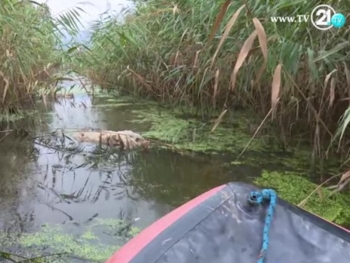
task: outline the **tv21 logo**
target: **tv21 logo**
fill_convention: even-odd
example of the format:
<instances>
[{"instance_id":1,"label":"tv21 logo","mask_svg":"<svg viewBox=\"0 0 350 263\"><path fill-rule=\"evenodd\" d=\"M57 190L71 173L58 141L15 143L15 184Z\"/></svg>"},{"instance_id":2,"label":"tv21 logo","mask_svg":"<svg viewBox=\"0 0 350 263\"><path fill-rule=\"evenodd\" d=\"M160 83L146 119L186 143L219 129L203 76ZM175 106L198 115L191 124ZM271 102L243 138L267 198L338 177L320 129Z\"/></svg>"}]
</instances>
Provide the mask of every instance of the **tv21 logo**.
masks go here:
<instances>
[{"instance_id":1,"label":"tv21 logo","mask_svg":"<svg viewBox=\"0 0 350 263\"><path fill-rule=\"evenodd\" d=\"M333 27L336 28L340 28L344 26L346 22L346 18L343 14L339 13L336 13L334 9L331 6L322 4L317 6L312 10L311 15L311 21L314 27L315 27L320 30L327 30Z\"/></svg>"}]
</instances>

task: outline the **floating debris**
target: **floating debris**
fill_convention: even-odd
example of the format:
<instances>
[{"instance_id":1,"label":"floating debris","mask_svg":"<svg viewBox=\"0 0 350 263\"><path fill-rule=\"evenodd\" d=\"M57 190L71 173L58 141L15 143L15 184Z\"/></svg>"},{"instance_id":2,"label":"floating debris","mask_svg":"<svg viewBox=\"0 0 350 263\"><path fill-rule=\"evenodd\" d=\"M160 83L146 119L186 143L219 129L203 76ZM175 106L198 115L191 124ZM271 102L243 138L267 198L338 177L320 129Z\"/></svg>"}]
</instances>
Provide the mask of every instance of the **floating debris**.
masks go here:
<instances>
[{"instance_id":1,"label":"floating debris","mask_svg":"<svg viewBox=\"0 0 350 263\"><path fill-rule=\"evenodd\" d=\"M132 149L136 147L141 147L148 150L149 145L149 141L144 138L139 134L129 130L119 131L103 130L101 131L81 131L76 133L73 137L77 140L81 142L97 143L115 147L117 146L123 150L127 150Z\"/></svg>"}]
</instances>

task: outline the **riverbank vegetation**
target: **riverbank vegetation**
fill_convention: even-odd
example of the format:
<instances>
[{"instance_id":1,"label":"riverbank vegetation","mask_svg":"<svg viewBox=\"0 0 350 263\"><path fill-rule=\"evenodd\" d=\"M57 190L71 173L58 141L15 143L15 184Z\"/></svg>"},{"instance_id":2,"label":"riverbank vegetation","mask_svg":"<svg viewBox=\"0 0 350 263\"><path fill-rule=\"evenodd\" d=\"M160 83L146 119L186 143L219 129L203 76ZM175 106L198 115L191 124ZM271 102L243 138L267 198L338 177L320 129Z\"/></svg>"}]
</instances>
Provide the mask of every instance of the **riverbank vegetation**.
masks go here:
<instances>
[{"instance_id":1,"label":"riverbank vegetation","mask_svg":"<svg viewBox=\"0 0 350 263\"><path fill-rule=\"evenodd\" d=\"M65 13L56 18L53 18L47 5L38 3L34 1L2 0L0 7L0 38L1 42L0 47L0 112L2 118L10 113L16 113L33 105L33 100L39 89L50 89L62 74L57 72L58 68L63 61L68 58L67 52L63 51L62 33L67 32L74 34L77 30L77 26L76 22L79 14L73 10L69 10Z\"/></svg>"},{"instance_id":2,"label":"riverbank vegetation","mask_svg":"<svg viewBox=\"0 0 350 263\"><path fill-rule=\"evenodd\" d=\"M349 63L349 31L347 27L325 31L321 31L313 27L310 22L288 24L284 23L271 23L270 16L296 16L302 14L308 15L320 1L302 1L298 0L273 2L267 1L236 1L180 0L169 2L155 1L137 2L135 11L126 16L124 23L116 23L116 17L105 17L101 24L96 24L90 49L78 57L79 64L85 72L95 83L106 89L120 89L172 105L179 105L198 108L202 114L215 113L217 117L222 113L220 120L225 121L224 112L235 110L248 110L265 121L263 126L269 125L271 134L282 140L285 145L292 145L299 137L308 138L315 156L323 158L334 152L341 154L346 159L350 156L347 147L350 138L346 128L350 116L349 103L350 72ZM336 11L349 10L350 5L343 1L327 1ZM274 104L276 109L270 111Z\"/></svg>"}]
</instances>

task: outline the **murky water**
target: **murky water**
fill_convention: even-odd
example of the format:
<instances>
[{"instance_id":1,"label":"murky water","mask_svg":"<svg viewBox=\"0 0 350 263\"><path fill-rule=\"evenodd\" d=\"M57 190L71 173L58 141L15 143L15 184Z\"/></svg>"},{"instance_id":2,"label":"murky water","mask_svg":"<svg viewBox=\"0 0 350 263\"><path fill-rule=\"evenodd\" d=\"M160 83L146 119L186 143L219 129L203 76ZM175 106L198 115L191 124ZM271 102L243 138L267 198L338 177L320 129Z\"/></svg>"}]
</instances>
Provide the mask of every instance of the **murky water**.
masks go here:
<instances>
[{"instance_id":1,"label":"murky water","mask_svg":"<svg viewBox=\"0 0 350 263\"><path fill-rule=\"evenodd\" d=\"M18 253L27 252L34 247L41 253L48 251L60 252L60 246L54 242L50 245L44 237L27 236L42 230L44 226L57 227L62 231L73 235L71 243L80 240L92 223L122 219L126 226L131 225L140 228L144 228L182 203L211 188L229 181L240 180L249 180L249 176L259 174L256 170L237 171L240 177L234 176L232 171L228 171L220 157L186 156L166 150L152 149L148 151L136 151L128 153L100 154L90 154L91 146L87 145L84 151L78 153L71 151L55 149L54 145L47 142L52 139L51 133L59 129L71 130L75 129L94 128L113 130L123 130L130 129L137 132L147 129L148 125L129 122L134 118L132 111L136 106L131 104L116 105L113 99L102 96L94 98L80 91L73 99L52 103L52 111L45 117L48 127L38 130L36 136L49 138L45 143L42 139L37 141L22 139L19 135L11 134L4 138L0 145L0 210L0 231L8 234L1 236L3 245L14 236L18 237L15 249L10 241L6 251ZM105 247L110 247L105 256L127 241L128 237L123 239L111 238L106 231L96 229L94 241ZM83 258L91 258L101 262L101 258L88 252L77 252L73 246L69 253ZM88 250L92 250L90 241ZM118 233L112 234L117 236L122 234Z\"/></svg>"}]
</instances>

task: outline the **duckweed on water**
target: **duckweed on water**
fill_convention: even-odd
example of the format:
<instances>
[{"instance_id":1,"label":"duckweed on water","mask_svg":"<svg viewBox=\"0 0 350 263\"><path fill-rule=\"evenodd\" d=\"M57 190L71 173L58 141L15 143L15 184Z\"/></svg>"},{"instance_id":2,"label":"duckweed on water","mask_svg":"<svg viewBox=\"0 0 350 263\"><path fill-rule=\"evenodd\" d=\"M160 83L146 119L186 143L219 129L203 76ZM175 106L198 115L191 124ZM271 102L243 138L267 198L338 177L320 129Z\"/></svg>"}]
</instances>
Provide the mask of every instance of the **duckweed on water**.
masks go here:
<instances>
[{"instance_id":1,"label":"duckweed on water","mask_svg":"<svg viewBox=\"0 0 350 263\"><path fill-rule=\"evenodd\" d=\"M130 103L117 103L116 102L112 103L104 104L94 105L94 108L110 108L125 107L133 105Z\"/></svg>"},{"instance_id":2,"label":"duckweed on water","mask_svg":"<svg viewBox=\"0 0 350 263\"><path fill-rule=\"evenodd\" d=\"M317 185L311 182L304 176L300 174L289 172L280 173L278 172L270 172L264 171L261 177L254 180L256 184L262 187L274 188L281 198L293 204L297 205L313 192L317 186ZM329 197L331 191L325 188L321 189L322 194L316 193L309 198L307 203L303 208L339 225L348 225L350 221L350 211L348 208L350 201L350 197L342 193L335 194Z\"/></svg>"},{"instance_id":3,"label":"duckweed on water","mask_svg":"<svg viewBox=\"0 0 350 263\"><path fill-rule=\"evenodd\" d=\"M60 253L67 253L75 256L92 260L97 261L102 261L108 258L118 247L116 246L109 246L98 244L93 244L87 243L92 240L97 240L97 236L92 238L89 234L87 238L84 234L80 239L76 239L73 235L66 234L58 227L49 226L44 228L39 232L35 234L25 235L20 239L20 244L25 248L29 248L36 247L38 251L42 247L48 245L53 252Z\"/></svg>"},{"instance_id":4,"label":"duckweed on water","mask_svg":"<svg viewBox=\"0 0 350 263\"><path fill-rule=\"evenodd\" d=\"M11 241L4 233L0 233L2 244L8 247L15 245L16 247L20 247L19 251L26 251L21 256L34 257L39 256L44 254L44 252L55 253L66 253L71 256L97 262L103 262L108 258L121 246L140 231L137 227L127 227L128 225L123 220L109 219L96 219L88 225L81 234L72 234L68 231L64 231L62 226L58 225L48 225L41 228L39 232L22 234L19 238L13 238Z\"/></svg>"},{"instance_id":5,"label":"duckweed on water","mask_svg":"<svg viewBox=\"0 0 350 263\"><path fill-rule=\"evenodd\" d=\"M241 121L233 121L230 123L223 123L217 127L214 132L210 132L213 126L212 122L205 123L195 119L185 119L178 116L173 112L169 112L163 109L150 108L146 110L134 110L133 113L139 118L132 122L151 122L151 129L141 134L147 138L154 139L173 144L176 148L198 152L218 152L222 151L229 152L236 152L242 150L247 144L252 136L245 131L246 128ZM249 146L250 151L251 150L259 151L267 147L261 139L254 139Z\"/></svg>"}]
</instances>

